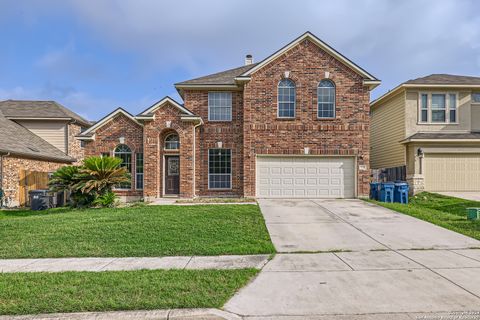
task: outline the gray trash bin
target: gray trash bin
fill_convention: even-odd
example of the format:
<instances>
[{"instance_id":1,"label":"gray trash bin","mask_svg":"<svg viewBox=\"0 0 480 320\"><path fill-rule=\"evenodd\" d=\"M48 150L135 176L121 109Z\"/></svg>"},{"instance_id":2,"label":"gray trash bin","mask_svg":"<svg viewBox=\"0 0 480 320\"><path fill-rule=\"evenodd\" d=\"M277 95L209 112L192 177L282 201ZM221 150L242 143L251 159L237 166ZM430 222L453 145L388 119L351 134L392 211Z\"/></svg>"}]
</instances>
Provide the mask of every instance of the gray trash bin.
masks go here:
<instances>
[{"instance_id":1,"label":"gray trash bin","mask_svg":"<svg viewBox=\"0 0 480 320\"><path fill-rule=\"evenodd\" d=\"M49 190L32 190L30 191L29 192L30 202L30 206L31 210L45 210L53 207L53 200L52 195L51 195Z\"/></svg>"}]
</instances>

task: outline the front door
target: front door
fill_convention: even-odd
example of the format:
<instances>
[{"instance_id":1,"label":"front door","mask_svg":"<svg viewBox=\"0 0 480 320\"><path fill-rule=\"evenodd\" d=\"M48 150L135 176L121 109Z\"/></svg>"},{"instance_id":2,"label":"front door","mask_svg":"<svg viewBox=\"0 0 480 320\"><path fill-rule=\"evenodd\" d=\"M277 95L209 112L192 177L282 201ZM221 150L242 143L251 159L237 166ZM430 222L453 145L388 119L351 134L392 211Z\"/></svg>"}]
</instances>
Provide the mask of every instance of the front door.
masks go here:
<instances>
[{"instance_id":1,"label":"front door","mask_svg":"<svg viewBox=\"0 0 480 320\"><path fill-rule=\"evenodd\" d=\"M179 185L180 161L179 156L165 156L165 195L179 195Z\"/></svg>"}]
</instances>

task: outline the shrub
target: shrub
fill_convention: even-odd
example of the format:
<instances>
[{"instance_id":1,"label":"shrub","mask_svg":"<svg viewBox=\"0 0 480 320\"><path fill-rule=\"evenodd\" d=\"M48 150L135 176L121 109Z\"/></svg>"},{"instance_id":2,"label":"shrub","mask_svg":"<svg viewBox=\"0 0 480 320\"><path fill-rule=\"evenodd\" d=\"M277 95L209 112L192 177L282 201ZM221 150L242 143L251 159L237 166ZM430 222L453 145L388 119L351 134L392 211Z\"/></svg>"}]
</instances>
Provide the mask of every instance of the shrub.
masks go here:
<instances>
[{"instance_id":1,"label":"shrub","mask_svg":"<svg viewBox=\"0 0 480 320\"><path fill-rule=\"evenodd\" d=\"M117 158L109 157L90 157L85 159L82 166L66 166L59 169L53 174L52 178L49 182L49 186L52 191L64 191L70 193L71 205L75 207L96 205L101 206L111 206L115 203L116 197L112 190L115 185L130 182L130 176L126 168L122 167L122 160Z\"/></svg>"},{"instance_id":2,"label":"shrub","mask_svg":"<svg viewBox=\"0 0 480 320\"><path fill-rule=\"evenodd\" d=\"M111 191L108 192L97 197L92 203L93 205L103 207L114 207L115 203L116 203L117 197L115 193Z\"/></svg>"}]
</instances>

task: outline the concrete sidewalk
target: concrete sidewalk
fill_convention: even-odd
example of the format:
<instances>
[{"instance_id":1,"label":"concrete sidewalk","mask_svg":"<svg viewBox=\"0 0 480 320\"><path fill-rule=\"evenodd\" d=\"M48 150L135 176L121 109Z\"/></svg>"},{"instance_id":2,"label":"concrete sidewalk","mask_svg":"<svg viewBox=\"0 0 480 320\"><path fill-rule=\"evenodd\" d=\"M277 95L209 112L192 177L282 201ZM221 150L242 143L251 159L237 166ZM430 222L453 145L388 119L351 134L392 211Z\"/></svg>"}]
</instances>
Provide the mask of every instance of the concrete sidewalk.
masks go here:
<instances>
[{"instance_id":1,"label":"concrete sidewalk","mask_svg":"<svg viewBox=\"0 0 480 320\"><path fill-rule=\"evenodd\" d=\"M132 320L136 319L161 320L238 320L242 318L233 314L216 309L173 309L169 310L150 310L128 311L94 312L70 313L45 314L37 315L9 316L0 316L0 320L8 320L12 319L19 320Z\"/></svg>"},{"instance_id":2,"label":"concrete sidewalk","mask_svg":"<svg viewBox=\"0 0 480 320\"><path fill-rule=\"evenodd\" d=\"M223 256L185 256L163 257L138 257L116 258L62 258L40 259L10 259L0 260L0 272L53 272L76 271L91 271L95 272L106 271L121 271L147 269L193 269L197 270L204 269L235 269L252 268L261 269L268 261L269 255L225 255Z\"/></svg>"}]
</instances>

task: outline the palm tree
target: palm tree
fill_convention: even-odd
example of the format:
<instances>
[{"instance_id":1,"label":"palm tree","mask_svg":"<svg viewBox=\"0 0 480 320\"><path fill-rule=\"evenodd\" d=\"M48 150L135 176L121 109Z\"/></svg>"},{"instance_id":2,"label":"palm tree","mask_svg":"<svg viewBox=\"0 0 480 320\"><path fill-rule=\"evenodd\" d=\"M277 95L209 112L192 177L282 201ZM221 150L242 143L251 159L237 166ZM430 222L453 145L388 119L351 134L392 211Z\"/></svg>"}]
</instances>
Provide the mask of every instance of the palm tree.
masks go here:
<instances>
[{"instance_id":1,"label":"palm tree","mask_svg":"<svg viewBox=\"0 0 480 320\"><path fill-rule=\"evenodd\" d=\"M97 195L103 195L112 191L113 186L131 182L130 181L130 175L125 167L121 167L122 161L121 159L112 157L89 157L84 160L82 168L80 167L78 175L79 181L75 186L83 193L88 193L86 194L94 193Z\"/></svg>"}]
</instances>

